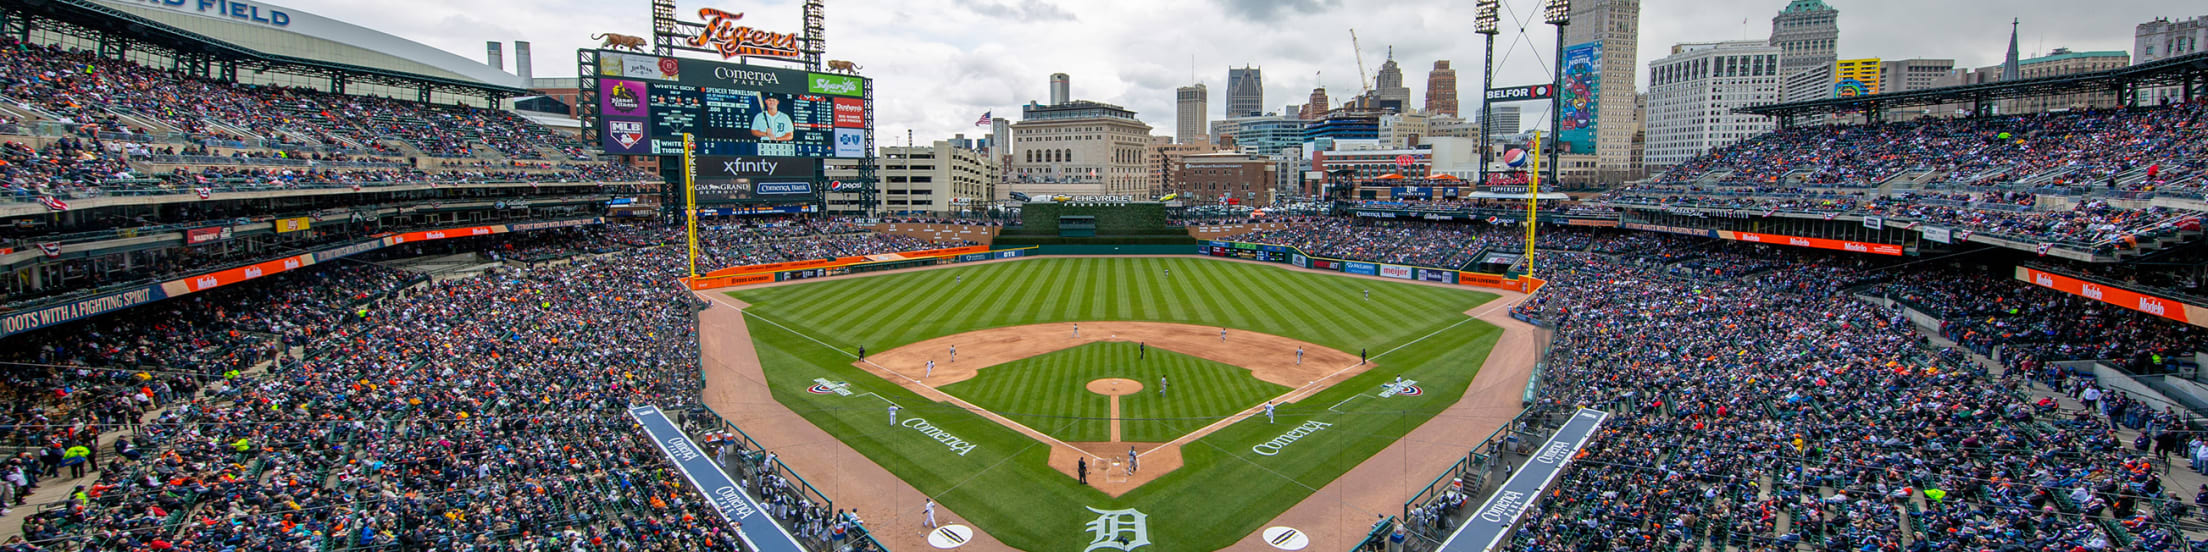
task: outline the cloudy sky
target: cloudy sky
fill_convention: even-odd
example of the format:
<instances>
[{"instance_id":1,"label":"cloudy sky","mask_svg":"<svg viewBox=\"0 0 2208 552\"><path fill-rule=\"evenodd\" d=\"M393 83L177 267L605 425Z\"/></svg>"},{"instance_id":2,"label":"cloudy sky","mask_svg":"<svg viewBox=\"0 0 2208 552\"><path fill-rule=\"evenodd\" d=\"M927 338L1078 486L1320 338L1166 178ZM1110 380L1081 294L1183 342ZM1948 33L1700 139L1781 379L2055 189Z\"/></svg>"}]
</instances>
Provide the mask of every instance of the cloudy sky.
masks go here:
<instances>
[{"instance_id":1,"label":"cloudy sky","mask_svg":"<svg viewBox=\"0 0 2208 552\"><path fill-rule=\"evenodd\" d=\"M1358 65L1348 31L1356 28L1367 70L1377 71L1391 45L1417 105L1422 105L1427 71L1436 59L1450 59L1459 72L1461 97L1477 97L1482 41L1471 30L1471 0L830 0L826 11L830 59L852 60L877 81L879 138L885 144L900 144L910 129L921 143L962 133L974 139L988 131L972 124L984 111L1017 120L1020 104L1047 99L1047 75L1070 73L1074 97L1127 105L1162 135L1172 135L1173 88L1198 81L1209 86L1213 119L1223 111L1226 67L1246 64L1263 67L1268 110L1301 103L1322 82L1336 102L1359 91ZM2158 17L2181 18L2208 14L2208 8L2185 9L2182 2L2122 0L2093 3L2091 10L2069 0L1826 0L1840 11L1841 58L1950 58L1966 68L2000 64L2012 17L2023 19L2020 46L2026 58L2061 46L2077 50L2130 50L2134 25ZM356 2L331 0L276 0L280 4L360 24L481 60L484 40L533 41L537 76L563 75L576 48L596 46L589 35L605 32L649 34L648 0L509 0ZM1664 56L1675 43L1767 38L1772 17L1788 0L1643 0L1638 65ZM1504 33L1498 37L1498 84L1511 85L1546 81L1554 29L1538 21L1538 0L1505 0ZM746 13L743 21L759 28L791 32L802 29L798 0L682 0L686 20L701 6ZM1526 18L1527 33L1517 33L1516 18Z\"/></svg>"}]
</instances>

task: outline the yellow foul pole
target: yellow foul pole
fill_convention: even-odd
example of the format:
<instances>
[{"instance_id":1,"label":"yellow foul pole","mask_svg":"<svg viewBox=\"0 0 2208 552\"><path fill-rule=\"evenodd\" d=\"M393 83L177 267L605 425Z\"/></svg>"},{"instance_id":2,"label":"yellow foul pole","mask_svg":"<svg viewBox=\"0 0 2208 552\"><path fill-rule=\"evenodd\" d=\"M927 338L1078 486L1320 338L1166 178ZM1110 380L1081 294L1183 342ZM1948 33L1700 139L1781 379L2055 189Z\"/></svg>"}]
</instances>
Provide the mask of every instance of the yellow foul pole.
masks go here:
<instances>
[{"instance_id":1,"label":"yellow foul pole","mask_svg":"<svg viewBox=\"0 0 2208 552\"><path fill-rule=\"evenodd\" d=\"M694 280L697 276L698 239L697 230L697 206L695 188L695 146L693 134L683 133L683 183L685 199L685 216L686 220L689 275Z\"/></svg>"},{"instance_id":2,"label":"yellow foul pole","mask_svg":"<svg viewBox=\"0 0 2208 552\"><path fill-rule=\"evenodd\" d=\"M1526 263L1525 276L1533 277L1536 233L1537 229L1538 195L1541 171L1541 155L1542 137L1537 129L1533 134L1533 142L1531 155L1532 167L1527 196L1526 234L1524 256Z\"/></svg>"}]
</instances>

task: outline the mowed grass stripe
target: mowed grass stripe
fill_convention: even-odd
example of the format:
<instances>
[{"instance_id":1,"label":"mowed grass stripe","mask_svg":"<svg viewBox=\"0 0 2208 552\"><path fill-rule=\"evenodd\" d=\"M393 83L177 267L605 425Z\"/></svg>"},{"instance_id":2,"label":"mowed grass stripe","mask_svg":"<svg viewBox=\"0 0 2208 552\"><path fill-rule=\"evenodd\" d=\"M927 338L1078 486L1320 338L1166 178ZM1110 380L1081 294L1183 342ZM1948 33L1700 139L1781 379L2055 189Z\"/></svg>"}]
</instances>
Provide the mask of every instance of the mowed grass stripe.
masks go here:
<instances>
[{"instance_id":1,"label":"mowed grass stripe","mask_svg":"<svg viewBox=\"0 0 2208 552\"><path fill-rule=\"evenodd\" d=\"M1379 368L1298 403L1281 406L1277 425L1259 418L1238 422L1183 450L1185 466L1122 497L1106 497L1044 466L1048 448L963 409L934 403L848 365L851 358L791 336L753 330L776 398L843 441L1016 549L1079 550L1091 539L1081 525L1096 516L1082 506L1137 509L1150 515L1152 547L1162 552L1225 548L1324 484L1459 398L1493 340L1494 326L1464 320L1463 312L1493 297L1475 291L1300 272L1263 265L1174 256L1169 258L1037 259L934 271L966 271L967 289L927 290L940 280L913 280L925 271L736 291L732 294L755 305L750 311L842 348L862 339L870 350L884 350L918 340L991 327L1119 318L1119 294L1148 294L1132 302L1135 318L1283 335L1354 353L1361 346L1377 353L1444 328L1450 330L1384 358ZM1190 371L1167 362L1137 363L1127 374L1149 386L1162 373L1174 381L1172 396L1160 398L1151 389L1123 399L1125 439L1164 441L1285 392ZM1032 402L1035 429L1075 436L1109 434L1102 419L1108 402L1080 387L1097 372L1035 372L1003 393L1056 395ZM946 461L944 444L906 428L888 426L880 402L804 393L812 377L827 377L908 405L918 415L978 445L971 454ZM1351 395L1369 392L1396 375L1419 380L1427 392L1418 399L1356 400L1340 415L1325 408ZM1309 418L1336 424L1273 456L1253 455L1250 448ZM1085 356L1065 368L1113 369L1110 357ZM889 314L922 302L942 305L898 319ZM836 335L820 329L846 320L858 320ZM1375 296L1368 304L1358 291L1369 286ZM819 350L798 355L769 349ZM1069 316L1063 303L1082 300ZM867 492L824 487L823 492ZM1194 399L1199 394L1233 399Z\"/></svg>"}]
</instances>

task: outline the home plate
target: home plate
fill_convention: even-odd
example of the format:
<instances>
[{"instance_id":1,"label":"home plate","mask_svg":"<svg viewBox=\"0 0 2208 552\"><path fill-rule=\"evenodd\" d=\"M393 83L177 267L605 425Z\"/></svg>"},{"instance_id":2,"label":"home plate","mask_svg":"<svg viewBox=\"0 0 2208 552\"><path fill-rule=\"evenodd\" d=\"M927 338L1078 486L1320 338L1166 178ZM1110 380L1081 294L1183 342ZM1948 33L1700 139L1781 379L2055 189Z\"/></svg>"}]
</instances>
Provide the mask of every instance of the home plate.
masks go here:
<instances>
[{"instance_id":1,"label":"home plate","mask_svg":"<svg viewBox=\"0 0 2208 552\"><path fill-rule=\"evenodd\" d=\"M1308 536L1299 530L1282 526L1274 526L1264 530L1261 535L1266 543L1278 549L1292 551L1301 550L1308 546L1309 542Z\"/></svg>"},{"instance_id":2,"label":"home plate","mask_svg":"<svg viewBox=\"0 0 2208 552\"><path fill-rule=\"evenodd\" d=\"M973 531L968 527L956 524L942 526L929 533L928 540L929 544L939 549L950 549L959 548L971 540Z\"/></svg>"}]
</instances>

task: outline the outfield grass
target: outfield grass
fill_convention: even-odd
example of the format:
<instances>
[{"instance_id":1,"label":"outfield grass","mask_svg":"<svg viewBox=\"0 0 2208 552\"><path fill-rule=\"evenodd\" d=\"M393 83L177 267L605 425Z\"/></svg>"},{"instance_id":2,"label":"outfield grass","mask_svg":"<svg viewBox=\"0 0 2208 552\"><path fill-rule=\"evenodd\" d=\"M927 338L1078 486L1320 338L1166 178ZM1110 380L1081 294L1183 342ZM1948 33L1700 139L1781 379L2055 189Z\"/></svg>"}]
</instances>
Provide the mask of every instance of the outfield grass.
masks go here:
<instances>
[{"instance_id":1,"label":"outfield grass","mask_svg":"<svg viewBox=\"0 0 2208 552\"><path fill-rule=\"evenodd\" d=\"M776 399L1013 547L1034 551L1083 550L1091 538L1083 525L1097 516L1084 507L1138 509L1150 516L1151 552L1215 550L1230 545L1458 400L1501 332L1462 314L1495 296L1463 289L1375 281L1192 257L1156 258L1039 259L731 292L750 304L750 328ZM1183 447L1184 467L1121 497L1107 497L1045 466L1048 450L1032 439L959 408L933 403L850 365L855 347L883 350L926 339L991 327L1089 320L1144 320L1216 326L1281 335L1347 351L1370 349L1380 367L1280 410L1277 425L1258 418L1236 423ZM954 454L938 441L884 422L881 400L895 401L942 430L978 446L963 455ZM1307 419L1333 424L1268 457L1250 450ZM1417 397L1371 398L1379 385L1397 376L1418 380L1425 393ZM859 396L816 395L804 391L815 377L849 382ZM1030 426L1045 432L1080 431L1072 417ZM1361 394L1334 412L1327 407Z\"/></svg>"},{"instance_id":2,"label":"outfield grass","mask_svg":"<svg viewBox=\"0 0 2208 552\"><path fill-rule=\"evenodd\" d=\"M1158 349L1141 354L1136 343L1102 341L980 369L974 378L938 388L1031 428L1059 428L1045 433L1068 442L1109 441L1109 397L1086 390L1086 383L1101 378L1127 378L1143 383L1143 391L1121 398L1122 440L1132 442L1166 442L1290 390L1286 387L1257 379L1247 369ZM1169 394L1158 394L1157 383L1162 376L1170 383Z\"/></svg>"}]
</instances>

